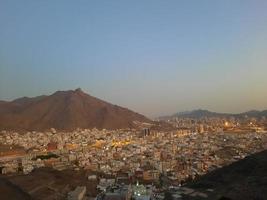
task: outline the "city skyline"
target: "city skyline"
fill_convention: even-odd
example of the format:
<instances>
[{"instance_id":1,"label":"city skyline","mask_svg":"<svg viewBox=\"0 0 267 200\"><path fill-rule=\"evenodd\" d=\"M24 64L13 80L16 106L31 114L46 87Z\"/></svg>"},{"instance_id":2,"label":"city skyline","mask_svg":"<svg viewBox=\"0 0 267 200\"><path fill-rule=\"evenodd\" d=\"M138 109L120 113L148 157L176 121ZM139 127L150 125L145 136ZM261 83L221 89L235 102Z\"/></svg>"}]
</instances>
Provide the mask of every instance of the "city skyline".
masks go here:
<instances>
[{"instance_id":1,"label":"city skyline","mask_svg":"<svg viewBox=\"0 0 267 200\"><path fill-rule=\"evenodd\" d=\"M267 108L266 100L267 72L265 55L267 55L267 2L260 1L223 1L206 1L191 3L184 1L175 1L163 2L159 1L133 2L114 1L97 3L92 1L88 2L52 1L39 2L1 1L0 6L0 100L10 100L25 96L31 97L45 94L48 95L58 90L68 90L80 87L91 95L138 112L150 117L172 114L176 112L196 109L200 108L218 112L238 113L254 109L263 110Z\"/></svg>"}]
</instances>

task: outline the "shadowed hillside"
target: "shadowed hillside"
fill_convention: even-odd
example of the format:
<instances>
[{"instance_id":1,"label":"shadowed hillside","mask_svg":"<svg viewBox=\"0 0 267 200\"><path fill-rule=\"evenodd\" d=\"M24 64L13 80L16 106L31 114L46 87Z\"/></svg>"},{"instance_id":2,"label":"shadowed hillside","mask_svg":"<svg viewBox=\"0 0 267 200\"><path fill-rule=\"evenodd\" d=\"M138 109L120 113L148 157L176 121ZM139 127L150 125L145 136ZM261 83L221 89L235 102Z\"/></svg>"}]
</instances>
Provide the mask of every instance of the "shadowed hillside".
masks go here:
<instances>
[{"instance_id":1,"label":"shadowed hillside","mask_svg":"<svg viewBox=\"0 0 267 200\"><path fill-rule=\"evenodd\" d=\"M224 167L211 172L199 178L199 180L187 184L188 187L193 188L200 191L205 191L208 189L213 189L214 191L210 194L208 199L217 200L215 199L250 200L267 200L267 150L261 152L247 157L242 160L236 162Z\"/></svg>"},{"instance_id":2,"label":"shadowed hillside","mask_svg":"<svg viewBox=\"0 0 267 200\"><path fill-rule=\"evenodd\" d=\"M0 199L5 200L31 200L32 198L28 193L24 192L21 188L7 180L2 178L0 178Z\"/></svg>"}]
</instances>

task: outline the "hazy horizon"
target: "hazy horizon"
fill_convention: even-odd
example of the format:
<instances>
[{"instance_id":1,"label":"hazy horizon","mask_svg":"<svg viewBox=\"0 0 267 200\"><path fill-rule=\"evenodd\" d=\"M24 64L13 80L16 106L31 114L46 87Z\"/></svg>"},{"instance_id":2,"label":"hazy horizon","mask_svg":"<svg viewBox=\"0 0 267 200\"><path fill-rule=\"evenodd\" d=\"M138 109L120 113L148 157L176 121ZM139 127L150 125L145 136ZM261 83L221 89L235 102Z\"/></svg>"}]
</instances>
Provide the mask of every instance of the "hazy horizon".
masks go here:
<instances>
[{"instance_id":1,"label":"hazy horizon","mask_svg":"<svg viewBox=\"0 0 267 200\"><path fill-rule=\"evenodd\" d=\"M227 112L211 110L203 108L198 108L197 107L187 110L178 110L171 113L167 113L155 116L151 116L147 115L146 116L152 119L155 119L159 117L170 116L179 113L195 111L200 110L207 110L211 112L221 113L228 114L238 114L242 113L257 110L255 111L260 111L267 110L267 108L261 109L251 109L238 112ZM51 95L59 91L74 91L78 89L80 89L84 92L90 95L93 95L88 93L81 88L74 88L76 89L62 90L58 90L51 93L36 95L38 96L23 96L12 99L4 100L5 101L13 101L22 98L26 97L28 98L32 98L44 95L47 96ZM107 102L116 105L118 105L112 102ZM100 99L106 101L108 100L102 99ZM140 114L144 114L142 113L140 112ZM94 96L97 98L99 97ZM122 106L120 105L119 105L117 106ZM0 101L2 100L1 98ZM126 108L128 108L127 106Z\"/></svg>"},{"instance_id":2,"label":"hazy horizon","mask_svg":"<svg viewBox=\"0 0 267 200\"><path fill-rule=\"evenodd\" d=\"M137 2L115 1L15 1L2 0L0 6L0 100L10 100L25 96L47 95L59 90L67 90L80 88L91 95L104 100L130 109L150 117L154 117L171 114L181 111L193 110L201 108L216 112L233 113L239 113L254 109L259 110L267 109L267 81L266 77L267 71L267 1L262 0L250 1L152 1Z\"/></svg>"}]
</instances>

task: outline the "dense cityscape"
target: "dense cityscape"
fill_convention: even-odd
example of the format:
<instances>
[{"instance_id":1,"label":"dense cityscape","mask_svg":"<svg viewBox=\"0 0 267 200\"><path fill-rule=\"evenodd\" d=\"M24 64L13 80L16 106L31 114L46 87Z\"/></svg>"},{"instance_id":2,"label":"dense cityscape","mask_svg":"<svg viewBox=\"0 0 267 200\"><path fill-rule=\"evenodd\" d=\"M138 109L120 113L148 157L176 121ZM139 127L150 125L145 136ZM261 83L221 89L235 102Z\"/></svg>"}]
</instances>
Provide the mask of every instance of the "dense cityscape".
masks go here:
<instances>
[{"instance_id":1,"label":"dense cityscape","mask_svg":"<svg viewBox=\"0 0 267 200\"><path fill-rule=\"evenodd\" d=\"M123 198L133 198L138 194L137 199L164 199L164 191L173 188L177 189L171 194L178 199L184 194L206 198L209 192L202 193L183 186L184 184L212 171L242 159L249 155L267 149L267 135L265 118L258 120L254 118L234 119L204 118L198 119L175 118L166 120L174 127L172 131L162 131L150 130L146 123L143 128L138 130L132 129L104 130L91 129L77 129L76 131L62 132L53 128L49 131L39 132L34 131L23 133L11 131L2 131L0 137L1 150L0 167L2 174L27 174L38 168L48 167L58 170L64 170L69 169L91 171L87 181L97 181L96 189L98 194L97 199L106 198L115 193ZM84 196L91 193L85 186L78 186L74 192L69 192L69 199L76 195Z\"/></svg>"}]
</instances>

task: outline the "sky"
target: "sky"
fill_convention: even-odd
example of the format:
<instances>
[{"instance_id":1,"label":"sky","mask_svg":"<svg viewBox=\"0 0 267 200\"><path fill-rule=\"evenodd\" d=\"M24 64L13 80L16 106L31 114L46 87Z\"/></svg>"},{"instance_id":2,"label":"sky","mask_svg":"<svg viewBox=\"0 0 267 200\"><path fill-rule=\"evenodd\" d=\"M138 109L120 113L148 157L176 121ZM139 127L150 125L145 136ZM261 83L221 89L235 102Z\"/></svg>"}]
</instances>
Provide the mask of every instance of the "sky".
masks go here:
<instances>
[{"instance_id":1,"label":"sky","mask_svg":"<svg viewBox=\"0 0 267 200\"><path fill-rule=\"evenodd\" d=\"M63 0L16 0L0 0L0 100L10 100L24 96L32 97L44 94L50 94L58 90L68 90L80 87L84 91L103 100L134 110L152 118L177 112L202 108L218 112L225 112L236 113L254 109L267 109L267 0L261 0L160 0L138 0L134 1L122 0L77 0L73 1Z\"/></svg>"}]
</instances>

